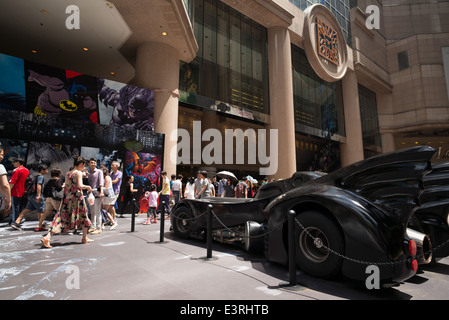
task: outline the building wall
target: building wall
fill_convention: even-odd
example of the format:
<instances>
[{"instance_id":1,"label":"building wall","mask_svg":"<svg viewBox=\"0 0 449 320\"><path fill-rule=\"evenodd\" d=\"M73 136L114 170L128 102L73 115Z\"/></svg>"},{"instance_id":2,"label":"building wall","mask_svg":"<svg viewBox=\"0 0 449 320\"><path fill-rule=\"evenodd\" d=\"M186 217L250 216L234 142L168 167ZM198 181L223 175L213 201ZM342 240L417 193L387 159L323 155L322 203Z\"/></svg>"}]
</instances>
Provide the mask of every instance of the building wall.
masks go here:
<instances>
[{"instance_id":1,"label":"building wall","mask_svg":"<svg viewBox=\"0 0 449 320\"><path fill-rule=\"evenodd\" d=\"M419 144L426 144L438 148L449 149L449 102L443 62L442 48L449 46L449 3L441 1L368 0L357 1L358 7L351 9L351 29L353 37L354 61L359 83L376 93L380 131L382 135L382 153ZM380 9L380 30L368 30L364 24L368 15L364 12L368 5L377 5Z\"/></svg>"}]
</instances>

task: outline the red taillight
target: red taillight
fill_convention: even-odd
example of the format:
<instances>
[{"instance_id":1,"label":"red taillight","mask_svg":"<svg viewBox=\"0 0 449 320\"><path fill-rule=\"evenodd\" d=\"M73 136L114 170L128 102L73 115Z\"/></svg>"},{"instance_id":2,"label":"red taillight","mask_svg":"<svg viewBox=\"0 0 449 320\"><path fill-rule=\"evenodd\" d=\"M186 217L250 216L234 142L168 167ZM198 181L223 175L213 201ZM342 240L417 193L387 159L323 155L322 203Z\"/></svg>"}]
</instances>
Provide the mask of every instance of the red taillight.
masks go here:
<instances>
[{"instance_id":1,"label":"red taillight","mask_svg":"<svg viewBox=\"0 0 449 320\"><path fill-rule=\"evenodd\" d=\"M411 268L413 271L417 271L418 269L418 261L415 259L411 261Z\"/></svg>"},{"instance_id":2,"label":"red taillight","mask_svg":"<svg viewBox=\"0 0 449 320\"><path fill-rule=\"evenodd\" d=\"M410 240L408 244L408 248L409 252L412 256L415 256L417 252L417 246L415 241L414 240ZM414 261L416 261L415 259Z\"/></svg>"}]
</instances>

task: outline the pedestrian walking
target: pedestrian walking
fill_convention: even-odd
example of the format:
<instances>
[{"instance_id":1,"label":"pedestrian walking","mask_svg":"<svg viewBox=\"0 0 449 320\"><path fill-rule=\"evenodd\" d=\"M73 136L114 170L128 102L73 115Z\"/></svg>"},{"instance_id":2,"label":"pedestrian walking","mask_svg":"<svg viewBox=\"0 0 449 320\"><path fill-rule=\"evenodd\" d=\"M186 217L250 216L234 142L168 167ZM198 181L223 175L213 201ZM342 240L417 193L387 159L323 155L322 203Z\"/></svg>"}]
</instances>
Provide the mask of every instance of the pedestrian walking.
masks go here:
<instances>
[{"instance_id":1,"label":"pedestrian walking","mask_svg":"<svg viewBox=\"0 0 449 320\"><path fill-rule=\"evenodd\" d=\"M92 192L95 198L94 204L89 206L90 211L91 215L92 226L89 231L93 234L101 234L102 219L101 210L102 206L102 202L104 195L103 188L104 190L104 178L103 171L97 168L97 161L92 158L89 161L89 167L90 171L88 177L89 185L92 189Z\"/></svg>"},{"instance_id":2,"label":"pedestrian walking","mask_svg":"<svg viewBox=\"0 0 449 320\"><path fill-rule=\"evenodd\" d=\"M117 200L119 197L120 192L121 188L123 174L119 169L120 165L118 161L113 161L111 165L111 170L110 174L112 182L115 197L115 201L112 208L111 209L111 214L114 220L116 220L116 210L118 210L118 207Z\"/></svg>"},{"instance_id":3,"label":"pedestrian walking","mask_svg":"<svg viewBox=\"0 0 449 320\"><path fill-rule=\"evenodd\" d=\"M247 177L243 177L241 182L238 183L235 188L235 197L238 198L247 198L248 190L248 186L246 182L247 181Z\"/></svg>"},{"instance_id":4,"label":"pedestrian walking","mask_svg":"<svg viewBox=\"0 0 449 320\"><path fill-rule=\"evenodd\" d=\"M62 172L59 168L53 168L50 173L51 177L49 181L45 185L43 192L45 199L45 212L38 217L39 221L38 226L34 231L46 231L44 226L44 222L47 216L53 211L58 211L61 203L62 197L59 193L63 190L64 179L60 177Z\"/></svg>"},{"instance_id":5,"label":"pedestrian walking","mask_svg":"<svg viewBox=\"0 0 449 320\"><path fill-rule=\"evenodd\" d=\"M184 198L189 199L195 199L195 188L194 184L195 180L193 177L191 177L186 184L185 190L184 193Z\"/></svg>"},{"instance_id":6,"label":"pedestrian walking","mask_svg":"<svg viewBox=\"0 0 449 320\"><path fill-rule=\"evenodd\" d=\"M147 212L147 219L143 224L147 225L153 223L157 223L156 209L157 207L158 194L156 190L156 185L152 184L149 192L147 192L145 196L148 198L148 204L149 204Z\"/></svg>"},{"instance_id":7,"label":"pedestrian walking","mask_svg":"<svg viewBox=\"0 0 449 320\"><path fill-rule=\"evenodd\" d=\"M139 190L135 189L134 188L133 184L134 180L134 176L133 175L129 175L125 177L123 186L122 197L121 202L119 206L119 213L121 218L123 218L124 211L125 209L129 204L134 205L134 196L133 194Z\"/></svg>"},{"instance_id":8,"label":"pedestrian walking","mask_svg":"<svg viewBox=\"0 0 449 320\"><path fill-rule=\"evenodd\" d=\"M171 187L172 192L175 204L180 201L182 194L182 181L183 177L182 175L178 175L176 180L173 181Z\"/></svg>"},{"instance_id":9,"label":"pedestrian walking","mask_svg":"<svg viewBox=\"0 0 449 320\"><path fill-rule=\"evenodd\" d=\"M21 204L22 198L25 193L25 182L29 174L29 170L24 167L25 160L21 158L15 158L12 162L15 168L9 181L11 192L12 217L11 222L12 223L17 219L19 215L22 210ZM3 155L3 148L1 152Z\"/></svg>"},{"instance_id":10,"label":"pedestrian walking","mask_svg":"<svg viewBox=\"0 0 449 320\"><path fill-rule=\"evenodd\" d=\"M32 179L31 184L31 189L30 194L27 195L27 203L25 209L23 209L17 218L14 223L11 224L11 227L16 230L22 230L21 224L24 216L30 212L34 210L38 212L38 218L45 212L45 198L43 192L45 186L44 179L44 175L48 173L48 169L47 165L42 164L38 166L38 174Z\"/></svg>"},{"instance_id":11,"label":"pedestrian walking","mask_svg":"<svg viewBox=\"0 0 449 320\"><path fill-rule=\"evenodd\" d=\"M114 208L113 207L116 199L113 187L112 179L111 178L108 169L104 166L99 167L101 168L99 169L103 171L104 179L104 187L103 191L105 196L104 195L103 202L103 208L106 212L108 217L111 222L112 226L111 226L110 230L113 230L118 227L118 224L111 213L111 212Z\"/></svg>"},{"instance_id":12,"label":"pedestrian walking","mask_svg":"<svg viewBox=\"0 0 449 320\"><path fill-rule=\"evenodd\" d=\"M162 202L165 202L165 211L169 216L170 208L169 204L170 198L170 181L167 176L167 172L162 170L161 174L162 182L162 189L159 193L159 205L157 209L158 212L162 212L161 211ZM161 219L165 219L164 218L161 214Z\"/></svg>"},{"instance_id":13,"label":"pedestrian walking","mask_svg":"<svg viewBox=\"0 0 449 320\"><path fill-rule=\"evenodd\" d=\"M64 232L75 229L82 229L82 243L89 243L94 241L87 237L88 226L89 228L91 226L91 222L88 217L88 209L83 196L83 190L87 190L88 193L92 192L92 188L82 183L83 170L86 164L86 161L83 157L75 156L74 161L74 168L67 172L65 181L63 198L62 199L60 209L55 216L51 224L51 228L49 232L41 241L45 247L49 248L53 247L50 244L51 238L54 234Z\"/></svg>"}]
</instances>

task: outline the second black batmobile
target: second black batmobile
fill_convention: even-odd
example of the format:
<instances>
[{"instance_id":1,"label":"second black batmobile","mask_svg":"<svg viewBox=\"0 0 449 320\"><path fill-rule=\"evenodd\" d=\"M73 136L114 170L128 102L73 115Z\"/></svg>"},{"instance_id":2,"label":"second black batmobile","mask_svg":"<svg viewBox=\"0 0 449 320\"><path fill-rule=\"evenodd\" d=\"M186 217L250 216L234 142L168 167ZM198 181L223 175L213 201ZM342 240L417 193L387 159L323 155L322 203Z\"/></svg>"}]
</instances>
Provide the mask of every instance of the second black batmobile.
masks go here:
<instances>
[{"instance_id":1,"label":"second black batmobile","mask_svg":"<svg viewBox=\"0 0 449 320\"><path fill-rule=\"evenodd\" d=\"M424 192L423 178L432 172L431 160L435 153L433 148L424 146L400 150L367 159L328 174L313 172L297 172L290 178L262 185L253 199L224 198L210 198L198 200L182 200L173 207L170 215L174 233L181 238L205 238L208 204L213 205L213 240L240 245L247 250L261 250L269 261L288 265L288 229L287 216L290 209L295 211L295 236L297 266L310 275L326 278L341 274L349 278L363 281L367 278L366 269L370 264L379 266L381 283L385 286L396 284L415 275L419 264L431 262L432 244L423 227L417 230L411 228L411 221L416 219L415 212L419 213L421 196ZM443 218L448 224L447 212Z\"/></svg>"}]
</instances>

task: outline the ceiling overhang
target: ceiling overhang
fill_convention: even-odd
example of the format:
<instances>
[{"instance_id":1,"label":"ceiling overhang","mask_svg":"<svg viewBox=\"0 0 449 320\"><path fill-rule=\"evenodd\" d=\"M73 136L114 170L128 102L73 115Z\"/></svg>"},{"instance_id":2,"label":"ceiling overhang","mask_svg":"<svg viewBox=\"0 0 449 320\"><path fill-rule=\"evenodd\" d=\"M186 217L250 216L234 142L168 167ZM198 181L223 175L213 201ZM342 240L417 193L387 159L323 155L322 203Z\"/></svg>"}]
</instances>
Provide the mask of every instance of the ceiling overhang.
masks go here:
<instances>
[{"instance_id":1,"label":"ceiling overhang","mask_svg":"<svg viewBox=\"0 0 449 320\"><path fill-rule=\"evenodd\" d=\"M222 0L222 2L226 4L250 18L263 26L267 28L278 26L289 27L292 23L294 16L291 12L279 5L276 0Z\"/></svg>"},{"instance_id":2,"label":"ceiling overhang","mask_svg":"<svg viewBox=\"0 0 449 320\"><path fill-rule=\"evenodd\" d=\"M0 6L0 52L34 62L127 83L133 79L135 72L134 67L135 51L140 44L148 42L158 42L169 43L177 49L181 60L190 61L194 58L198 47L194 36L192 27L182 0L116 0L112 1L96 0L2 0ZM65 20L70 19L71 13L66 13L66 8L71 5L79 7L80 29L67 29ZM161 33L166 32L166 37Z\"/></svg>"}]
</instances>

